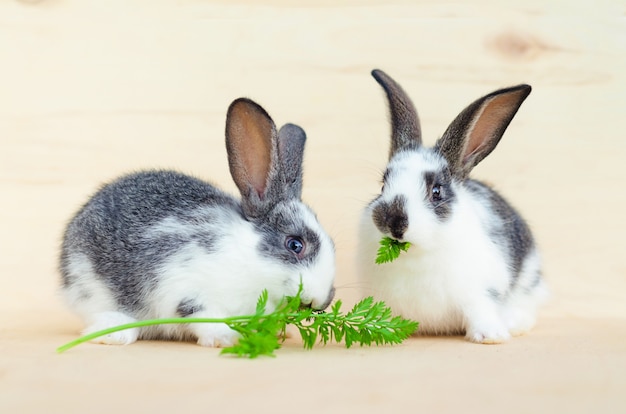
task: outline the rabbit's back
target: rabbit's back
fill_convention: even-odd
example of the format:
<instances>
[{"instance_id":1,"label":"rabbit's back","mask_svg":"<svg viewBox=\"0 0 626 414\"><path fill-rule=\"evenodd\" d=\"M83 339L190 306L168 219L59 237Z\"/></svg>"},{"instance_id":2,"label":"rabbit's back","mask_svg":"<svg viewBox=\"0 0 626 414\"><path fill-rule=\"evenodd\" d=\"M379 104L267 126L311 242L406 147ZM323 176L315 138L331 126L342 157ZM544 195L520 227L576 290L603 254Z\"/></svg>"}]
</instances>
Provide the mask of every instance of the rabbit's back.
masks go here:
<instances>
[{"instance_id":1,"label":"rabbit's back","mask_svg":"<svg viewBox=\"0 0 626 414\"><path fill-rule=\"evenodd\" d=\"M109 289L121 308L132 312L142 308L148 292L154 290L159 269L167 259L192 243L210 252L214 249L222 229L228 226L228 215L231 221L241 216L240 204L232 197L203 181L190 176L171 171L150 171L127 175L101 188L76 215L69 224L63 240L61 266L64 290L79 284L99 283ZM81 273L72 270L82 266ZM96 279L89 282L80 278Z\"/></svg>"},{"instance_id":2,"label":"rabbit's back","mask_svg":"<svg viewBox=\"0 0 626 414\"><path fill-rule=\"evenodd\" d=\"M463 184L474 198L485 204L484 225L495 245L501 248L510 268L512 277L511 286L515 285L515 281L522 269L524 261L535 248L535 242L528 224L515 208L500 194L486 184L477 180L469 179Z\"/></svg>"}]
</instances>

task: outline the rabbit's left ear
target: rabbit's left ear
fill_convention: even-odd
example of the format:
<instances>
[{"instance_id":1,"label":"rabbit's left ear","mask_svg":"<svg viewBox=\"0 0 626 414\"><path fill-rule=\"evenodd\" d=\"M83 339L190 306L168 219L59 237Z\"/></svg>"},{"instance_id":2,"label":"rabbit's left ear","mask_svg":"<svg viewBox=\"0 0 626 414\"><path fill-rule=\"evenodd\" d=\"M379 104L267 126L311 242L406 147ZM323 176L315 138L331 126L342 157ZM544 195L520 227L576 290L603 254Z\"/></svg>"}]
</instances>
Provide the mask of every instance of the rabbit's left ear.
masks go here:
<instances>
[{"instance_id":1,"label":"rabbit's left ear","mask_svg":"<svg viewBox=\"0 0 626 414\"><path fill-rule=\"evenodd\" d=\"M392 128L391 139L391 145L389 155L389 160L400 150L411 147L415 148L422 145L422 140L420 122L415 108L412 101L407 94L399 84L382 70L376 69L370 73L383 88L387 96Z\"/></svg>"},{"instance_id":2,"label":"rabbit's left ear","mask_svg":"<svg viewBox=\"0 0 626 414\"><path fill-rule=\"evenodd\" d=\"M466 178L475 166L493 151L522 103L531 92L531 86L523 84L514 87L498 90L475 101L462 111L449 126L441 138L437 141L435 148L448 162L452 173L457 177L462 179Z\"/></svg>"}]
</instances>

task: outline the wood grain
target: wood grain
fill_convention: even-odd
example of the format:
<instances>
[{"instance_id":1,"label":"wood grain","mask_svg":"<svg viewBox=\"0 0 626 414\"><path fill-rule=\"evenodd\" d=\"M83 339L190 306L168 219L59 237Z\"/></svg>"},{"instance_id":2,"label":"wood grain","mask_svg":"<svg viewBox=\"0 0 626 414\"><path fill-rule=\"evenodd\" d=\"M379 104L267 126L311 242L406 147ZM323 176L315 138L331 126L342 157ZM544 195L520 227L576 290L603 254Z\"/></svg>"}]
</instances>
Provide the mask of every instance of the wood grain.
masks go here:
<instances>
[{"instance_id":1,"label":"wood grain","mask_svg":"<svg viewBox=\"0 0 626 414\"><path fill-rule=\"evenodd\" d=\"M0 412L79 412L99 398L101 411L184 407L188 410L271 407L278 411L355 410L377 412L413 408L429 412L475 411L616 412L626 410L626 262L624 255L626 192L624 121L626 110L626 10L622 1L494 1L290 1L115 0L7 0L0 3L0 317ZM368 72L379 67L397 79L413 98L421 118L425 141L431 144L465 105L482 95L503 86L529 82L534 88L495 152L476 169L475 176L489 180L526 214L542 247L553 297L532 334L495 348L466 344L458 338L416 338L401 347L344 351L340 346L305 352L292 340L275 360L245 362L217 357L216 352L185 344L141 343L125 348L86 346L62 356L52 355L55 347L77 335L80 325L56 298L58 245L65 222L98 186L122 173L143 168L173 168L206 178L235 193L226 163L224 121L227 104L242 95L260 102L278 123L295 122L307 130L304 197L337 242L337 295L349 304L358 298L354 260L357 221L363 206L377 191L388 148L389 128L383 94Z\"/></svg>"}]
</instances>

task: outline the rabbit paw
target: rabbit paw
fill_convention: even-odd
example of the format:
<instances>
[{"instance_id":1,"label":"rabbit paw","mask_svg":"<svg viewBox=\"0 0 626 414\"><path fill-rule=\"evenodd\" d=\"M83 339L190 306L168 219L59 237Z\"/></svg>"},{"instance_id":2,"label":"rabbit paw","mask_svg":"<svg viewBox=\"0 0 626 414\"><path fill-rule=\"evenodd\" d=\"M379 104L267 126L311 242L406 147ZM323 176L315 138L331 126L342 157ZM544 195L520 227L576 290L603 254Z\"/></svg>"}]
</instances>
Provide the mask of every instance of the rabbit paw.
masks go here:
<instances>
[{"instance_id":1,"label":"rabbit paw","mask_svg":"<svg viewBox=\"0 0 626 414\"><path fill-rule=\"evenodd\" d=\"M466 339L472 342L484 344L499 344L507 341L512 337L506 328L500 327L484 327L482 328L476 328L468 330L466 334Z\"/></svg>"},{"instance_id":2,"label":"rabbit paw","mask_svg":"<svg viewBox=\"0 0 626 414\"><path fill-rule=\"evenodd\" d=\"M95 315L92 319L92 323L83 331L83 335L89 334L94 332L129 323L137 321L135 319L125 314L118 312L103 312ZM90 342L111 345L127 345L137 341L139 333L139 328L132 328L97 337L91 340Z\"/></svg>"},{"instance_id":3,"label":"rabbit paw","mask_svg":"<svg viewBox=\"0 0 626 414\"><path fill-rule=\"evenodd\" d=\"M195 324L197 325L194 330L196 335L198 338L197 343L202 346L213 347L228 347L233 345L238 342L240 335L239 333L233 330L225 324Z\"/></svg>"},{"instance_id":4,"label":"rabbit paw","mask_svg":"<svg viewBox=\"0 0 626 414\"><path fill-rule=\"evenodd\" d=\"M508 329L512 336L519 336L523 335L532 329L535 323L535 318L534 314L529 312L525 312L522 310L509 310L506 315L505 319Z\"/></svg>"}]
</instances>

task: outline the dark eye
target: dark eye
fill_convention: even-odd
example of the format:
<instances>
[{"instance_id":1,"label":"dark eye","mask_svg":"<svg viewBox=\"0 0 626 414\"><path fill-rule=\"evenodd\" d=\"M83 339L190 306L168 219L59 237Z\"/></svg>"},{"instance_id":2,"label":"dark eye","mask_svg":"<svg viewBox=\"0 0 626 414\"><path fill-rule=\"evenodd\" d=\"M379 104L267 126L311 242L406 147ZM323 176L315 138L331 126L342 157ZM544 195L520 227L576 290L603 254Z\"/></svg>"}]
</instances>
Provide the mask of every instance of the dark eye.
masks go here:
<instances>
[{"instance_id":1,"label":"dark eye","mask_svg":"<svg viewBox=\"0 0 626 414\"><path fill-rule=\"evenodd\" d=\"M296 254L300 254L304 249L304 244L303 240L299 237L295 236L290 236L286 238L285 243L285 247Z\"/></svg>"},{"instance_id":2,"label":"dark eye","mask_svg":"<svg viewBox=\"0 0 626 414\"><path fill-rule=\"evenodd\" d=\"M431 192L433 201L441 201L443 194L442 186L438 184L435 184L432 188Z\"/></svg>"}]
</instances>

